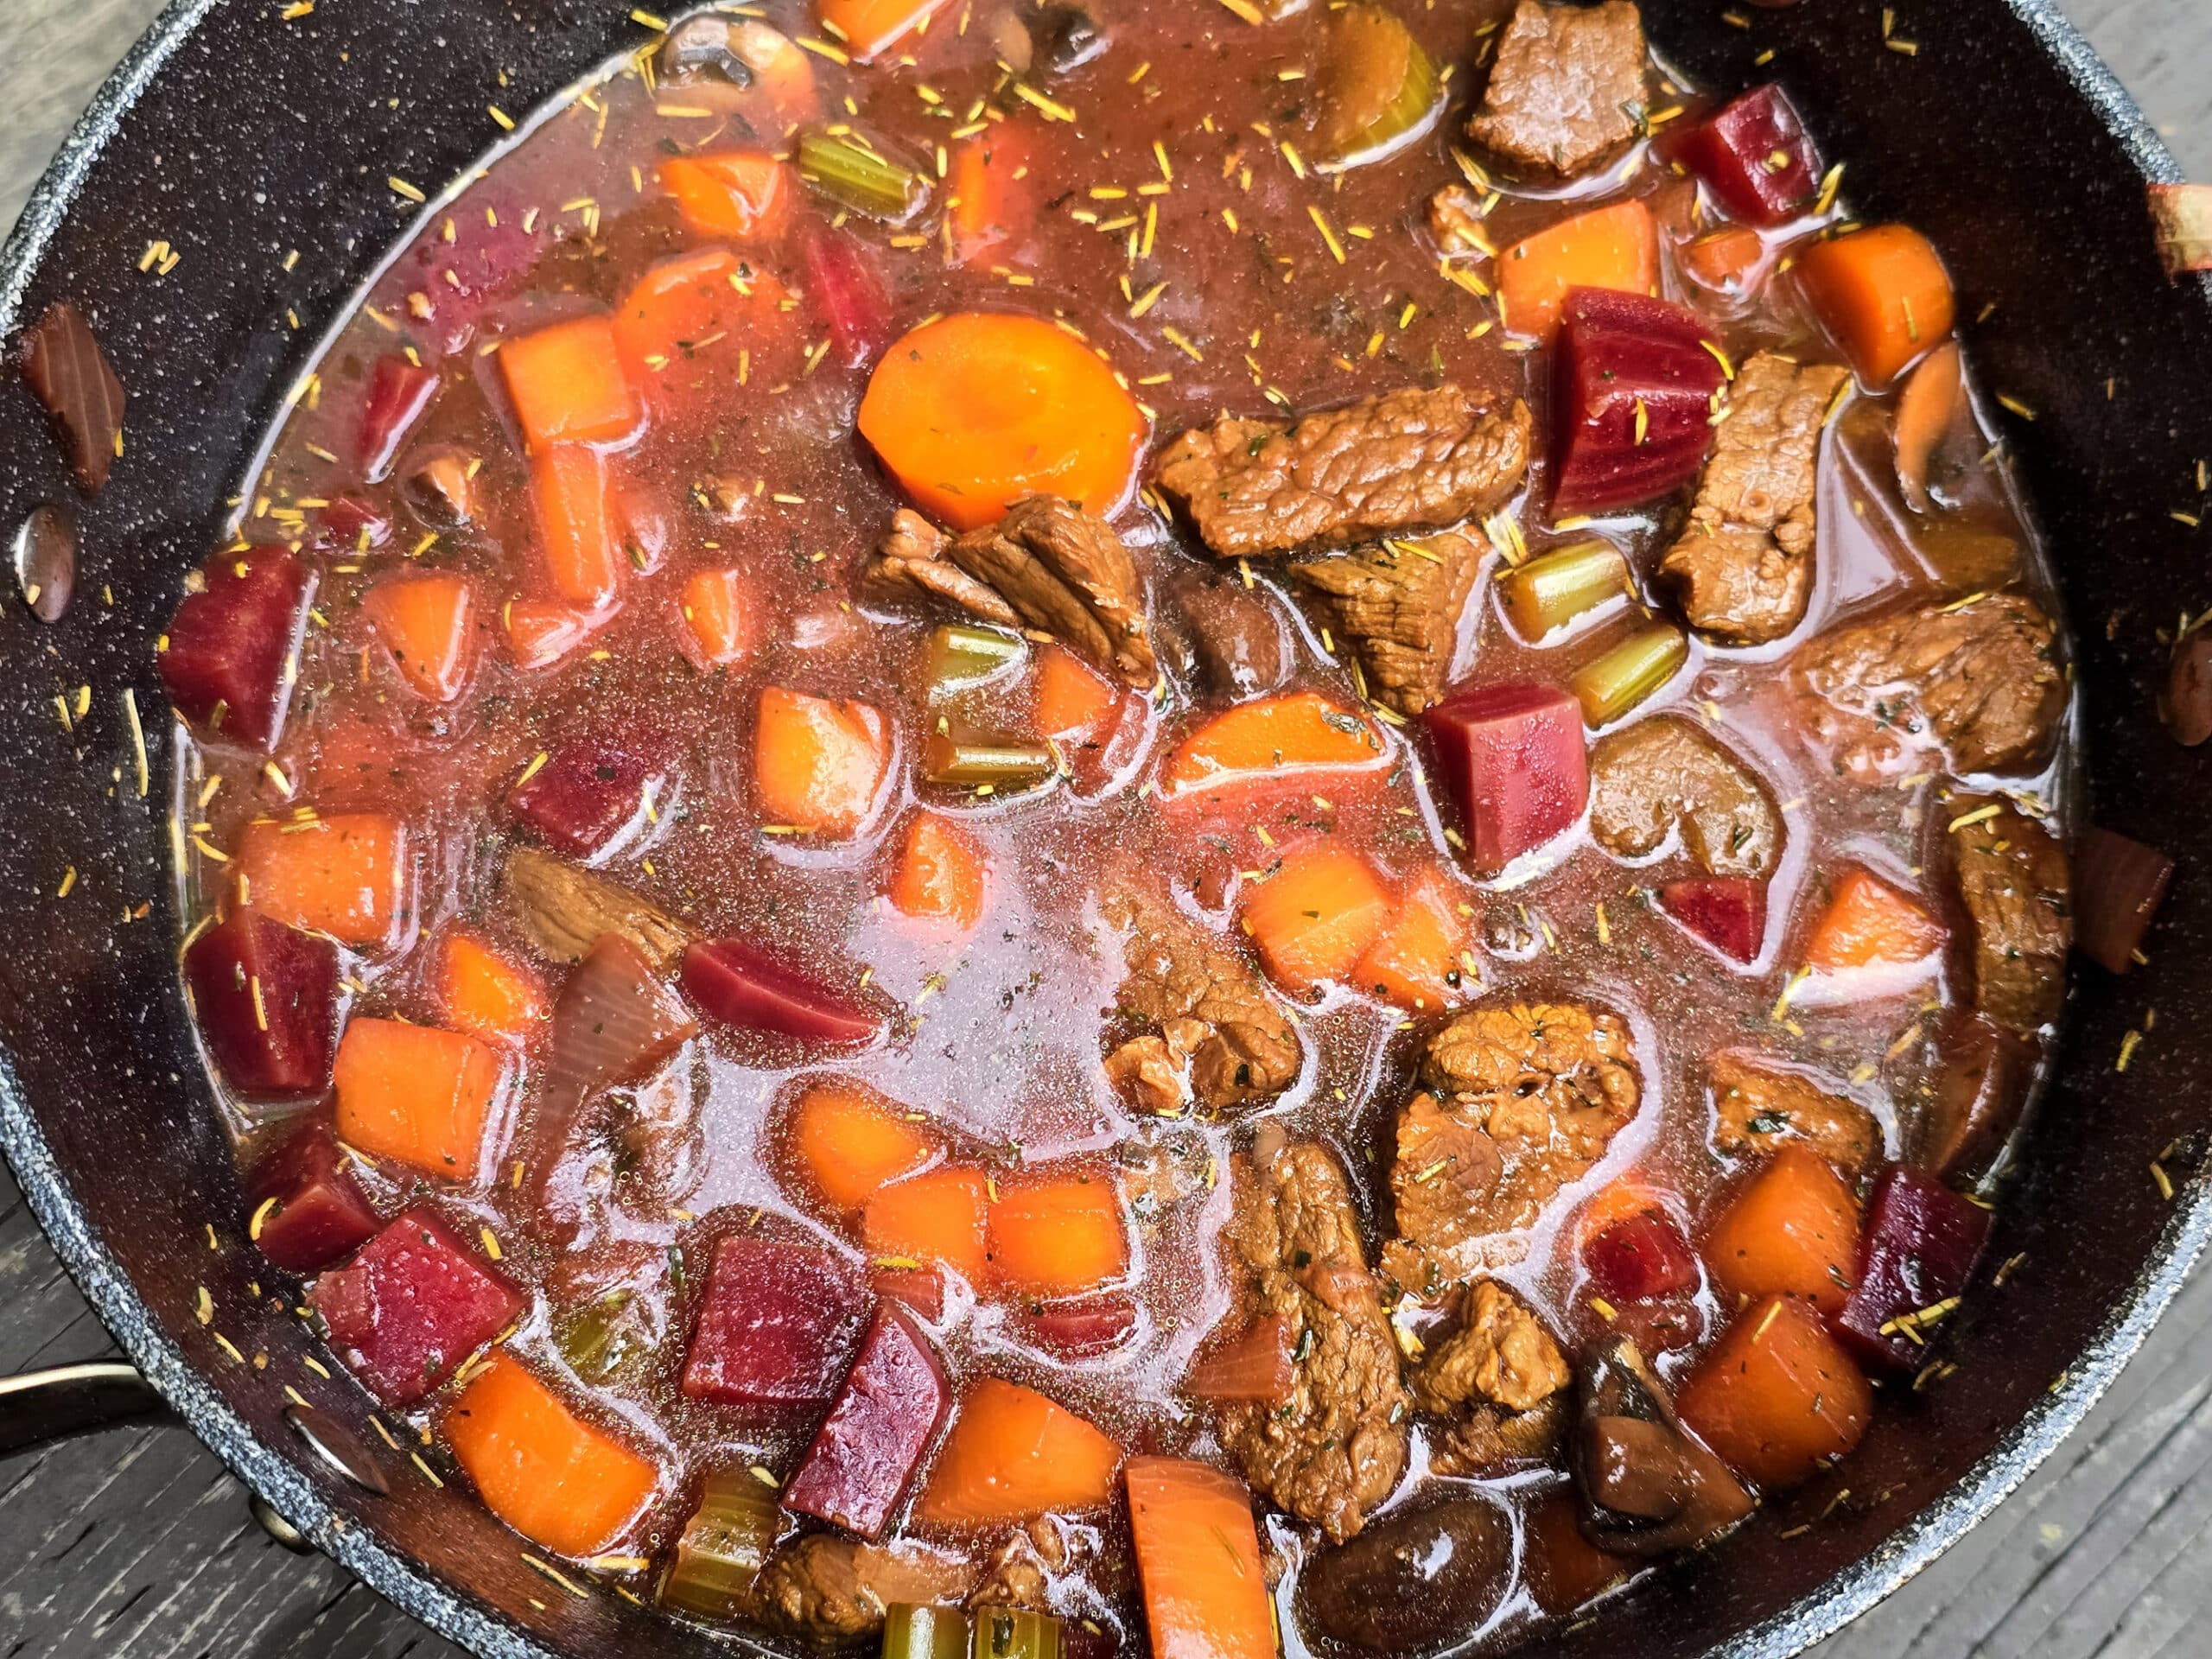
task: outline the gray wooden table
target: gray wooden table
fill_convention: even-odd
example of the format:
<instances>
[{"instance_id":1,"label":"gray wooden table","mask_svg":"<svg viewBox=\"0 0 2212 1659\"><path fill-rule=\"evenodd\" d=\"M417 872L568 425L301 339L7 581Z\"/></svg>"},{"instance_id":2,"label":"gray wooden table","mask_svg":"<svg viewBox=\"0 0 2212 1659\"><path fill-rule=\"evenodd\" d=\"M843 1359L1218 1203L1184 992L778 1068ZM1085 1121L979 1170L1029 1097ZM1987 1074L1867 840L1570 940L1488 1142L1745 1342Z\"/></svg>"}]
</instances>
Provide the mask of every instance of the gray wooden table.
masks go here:
<instances>
[{"instance_id":1,"label":"gray wooden table","mask_svg":"<svg viewBox=\"0 0 2212 1659\"><path fill-rule=\"evenodd\" d=\"M1818 1649L1818 1659L2193 1659L2212 1649L2212 1276L2202 1274L2082 1431L1986 1523L1889 1602ZM0 1659L276 1659L278 1655L334 1659L458 1659L457 1651L384 1603L327 1560L283 1553L250 1520L240 1488L187 1431L167 1426L124 1429L0 1462ZM97 84L159 9L162 0L0 0L0 226L9 222ZM2212 181L2212 0L2069 0L2068 7L2196 177ZM113 1345L58 1265L4 1171L0 1171L0 1374L111 1352Z\"/></svg>"}]
</instances>

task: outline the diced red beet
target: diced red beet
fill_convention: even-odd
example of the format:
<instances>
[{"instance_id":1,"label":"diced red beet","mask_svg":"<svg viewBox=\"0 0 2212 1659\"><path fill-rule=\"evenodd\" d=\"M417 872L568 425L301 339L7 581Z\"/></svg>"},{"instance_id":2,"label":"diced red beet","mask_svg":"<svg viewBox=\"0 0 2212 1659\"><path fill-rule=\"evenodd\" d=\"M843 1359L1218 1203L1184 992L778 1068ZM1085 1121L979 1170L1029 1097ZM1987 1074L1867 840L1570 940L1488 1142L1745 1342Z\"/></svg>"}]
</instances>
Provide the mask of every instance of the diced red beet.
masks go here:
<instances>
[{"instance_id":1,"label":"diced red beet","mask_svg":"<svg viewBox=\"0 0 2212 1659\"><path fill-rule=\"evenodd\" d=\"M855 1272L825 1248L734 1233L720 1241L709 1272L680 1387L687 1396L723 1405L768 1408L820 1403L831 1398L868 1313L868 1293Z\"/></svg>"},{"instance_id":2,"label":"diced red beet","mask_svg":"<svg viewBox=\"0 0 2212 1659\"><path fill-rule=\"evenodd\" d=\"M581 859L593 856L607 848L621 832L644 816L649 788L657 795L666 782L667 766L656 744L591 737L571 740L550 750L545 761L507 793L507 810L556 850Z\"/></svg>"},{"instance_id":3,"label":"diced red beet","mask_svg":"<svg viewBox=\"0 0 2212 1659\"><path fill-rule=\"evenodd\" d=\"M1766 923L1767 892L1765 883L1743 877L1701 877L1679 880L1662 884L1658 893L1661 907L1685 928L1732 960L1747 963L1756 960L1763 946Z\"/></svg>"},{"instance_id":4,"label":"diced red beet","mask_svg":"<svg viewBox=\"0 0 2212 1659\"><path fill-rule=\"evenodd\" d=\"M1690 1295L1679 1294L1649 1300L1616 1305L1614 1318L1593 1327L1613 1338L1629 1338L1646 1357L1663 1352L1681 1352L1697 1346L1707 1332L1706 1313Z\"/></svg>"},{"instance_id":5,"label":"diced red beet","mask_svg":"<svg viewBox=\"0 0 2212 1659\"><path fill-rule=\"evenodd\" d=\"M441 385L437 372L395 353L379 358L375 365L357 439L357 459L364 476L372 483L387 476L401 443L428 408Z\"/></svg>"},{"instance_id":6,"label":"diced red beet","mask_svg":"<svg viewBox=\"0 0 2212 1659\"><path fill-rule=\"evenodd\" d=\"M1423 721L1436 747L1448 791L1464 826L1471 861L1480 871L1497 871L1520 855L1545 843L1575 822L1587 805L1589 781L1582 713L1575 696L1561 688L1529 682L1507 682L1454 691L1424 713Z\"/></svg>"},{"instance_id":7,"label":"diced red beet","mask_svg":"<svg viewBox=\"0 0 2212 1659\"><path fill-rule=\"evenodd\" d=\"M950 1393L942 1368L928 1344L901 1311L887 1307L880 1310L830 1409L784 1495L785 1506L873 1539L881 1535L945 1415Z\"/></svg>"},{"instance_id":8,"label":"diced red beet","mask_svg":"<svg viewBox=\"0 0 2212 1659\"><path fill-rule=\"evenodd\" d=\"M390 539L392 525L389 515L361 496L350 493L332 498L327 506L318 511L313 543L318 550L342 555L370 550L384 546Z\"/></svg>"},{"instance_id":9,"label":"diced red beet","mask_svg":"<svg viewBox=\"0 0 2212 1659\"><path fill-rule=\"evenodd\" d=\"M281 1268L304 1274L319 1272L375 1236L380 1224L354 1175L352 1160L340 1150L330 1122L318 1117L255 1166L246 1189L249 1214L258 1221L254 1240L264 1255Z\"/></svg>"},{"instance_id":10,"label":"diced red beet","mask_svg":"<svg viewBox=\"0 0 2212 1659\"><path fill-rule=\"evenodd\" d=\"M1748 91L1674 137L1669 156L1699 176L1729 214L1765 227L1783 224L1808 210L1819 192L1821 157L1793 105L1780 86L1770 83Z\"/></svg>"},{"instance_id":11,"label":"diced red beet","mask_svg":"<svg viewBox=\"0 0 2212 1659\"><path fill-rule=\"evenodd\" d=\"M2176 868L2174 861L2159 851L2118 834L2093 826L2083 832L2073 865L2074 947L2115 975L2126 972L2167 891Z\"/></svg>"},{"instance_id":12,"label":"diced red beet","mask_svg":"<svg viewBox=\"0 0 2212 1659\"><path fill-rule=\"evenodd\" d=\"M1618 1221L1590 1239L1583 1248L1584 1262L1599 1293L1613 1304L1629 1304L1662 1297L1694 1287L1699 1280L1695 1259L1687 1242L1670 1219L1657 1211L1645 1211Z\"/></svg>"},{"instance_id":13,"label":"diced red beet","mask_svg":"<svg viewBox=\"0 0 2212 1659\"><path fill-rule=\"evenodd\" d=\"M870 264L852 239L828 226L812 226L804 233L801 247L804 284L828 328L841 361L849 367L867 366L888 344L892 337L889 299Z\"/></svg>"},{"instance_id":14,"label":"diced red beet","mask_svg":"<svg viewBox=\"0 0 2212 1659\"><path fill-rule=\"evenodd\" d=\"M184 955L184 971L199 1028L220 1075L234 1093L249 1099L281 1099L318 1095L330 1082L337 1034L340 976L337 947L328 939L286 926L253 911L241 910L196 936Z\"/></svg>"},{"instance_id":15,"label":"diced red beet","mask_svg":"<svg viewBox=\"0 0 2212 1659\"><path fill-rule=\"evenodd\" d=\"M773 1033L804 1040L845 1044L868 1041L880 1033L882 1021L861 1004L739 940L727 939L690 945L683 959L682 982L686 994L710 1017L731 1026Z\"/></svg>"},{"instance_id":16,"label":"diced red beet","mask_svg":"<svg viewBox=\"0 0 2212 1659\"><path fill-rule=\"evenodd\" d=\"M357 1377L385 1404L399 1408L417 1401L517 1317L524 1304L521 1293L479 1260L430 1211L417 1209L406 1211L374 1238L346 1268L324 1274L309 1290L308 1302L328 1328L333 1344Z\"/></svg>"},{"instance_id":17,"label":"diced red beet","mask_svg":"<svg viewBox=\"0 0 2212 1659\"><path fill-rule=\"evenodd\" d=\"M1929 1174L1895 1166L1882 1175L1867 1211L1856 1284L1836 1324L1840 1338L1869 1365L1897 1371L1915 1370L1926 1363L1925 1342L1916 1342L1893 1324L1962 1294L1990 1230L1990 1213Z\"/></svg>"},{"instance_id":18,"label":"diced red beet","mask_svg":"<svg viewBox=\"0 0 2212 1659\"><path fill-rule=\"evenodd\" d=\"M1122 1347L1134 1336L1136 1327L1136 1311L1133 1298L1126 1293L1113 1293L1082 1300L1047 1304L1026 1311L1020 1322L1030 1341L1064 1358L1093 1357Z\"/></svg>"},{"instance_id":19,"label":"diced red beet","mask_svg":"<svg viewBox=\"0 0 2212 1659\"><path fill-rule=\"evenodd\" d=\"M527 200L514 196L504 201L493 197L479 204L487 211L453 213L454 239L426 238L412 256L422 270L411 287L442 332L446 350L457 350L486 307L523 276L550 243L543 236L523 228L531 219Z\"/></svg>"},{"instance_id":20,"label":"diced red beet","mask_svg":"<svg viewBox=\"0 0 2212 1659\"><path fill-rule=\"evenodd\" d=\"M304 620L314 583L308 569L282 547L257 547L238 553L219 553L205 567L205 587L181 602L156 660L175 710L207 734L264 751L273 749L289 701L292 675L287 672Z\"/></svg>"},{"instance_id":21,"label":"diced red beet","mask_svg":"<svg viewBox=\"0 0 2212 1659\"><path fill-rule=\"evenodd\" d=\"M902 1304L924 1320L934 1323L943 1319L946 1302L945 1282L942 1271L933 1264L912 1268L877 1267L870 1269L870 1285L880 1299Z\"/></svg>"},{"instance_id":22,"label":"diced red beet","mask_svg":"<svg viewBox=\"0 0 2212 1659\"><path fill-rule=\"evenodd\" d=\"M1695 477L1713 439L1713 398L1725 382L1721 363L1706 341L1719 342L1694 313L1681 306L1630 292L1585 288L1570 290L1564 304L1554 365L1554 465L1552 505L1556 514L1604 512L1631 506L1666 493Z\"/></svg>"}]
</instances>

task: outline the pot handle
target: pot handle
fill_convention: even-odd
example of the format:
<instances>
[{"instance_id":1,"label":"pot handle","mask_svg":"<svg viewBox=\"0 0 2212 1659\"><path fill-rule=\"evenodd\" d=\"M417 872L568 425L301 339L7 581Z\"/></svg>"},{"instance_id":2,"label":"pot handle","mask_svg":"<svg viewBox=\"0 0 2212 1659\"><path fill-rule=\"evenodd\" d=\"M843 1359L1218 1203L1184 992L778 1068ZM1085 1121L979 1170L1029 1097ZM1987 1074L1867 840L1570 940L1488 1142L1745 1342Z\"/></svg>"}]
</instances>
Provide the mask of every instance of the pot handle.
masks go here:
<instances>
[{"instance_id":1,"label":"pot handle","mask_svg":"<svg viewBox=\"0 0 2212 1659\"><path fill-rule=\"evenodd\" d=\"M0 1455L165 1409L162 1398L130 1364L118 1359L61 1366L0 1379Z\"/></svg>"}]
</instances>

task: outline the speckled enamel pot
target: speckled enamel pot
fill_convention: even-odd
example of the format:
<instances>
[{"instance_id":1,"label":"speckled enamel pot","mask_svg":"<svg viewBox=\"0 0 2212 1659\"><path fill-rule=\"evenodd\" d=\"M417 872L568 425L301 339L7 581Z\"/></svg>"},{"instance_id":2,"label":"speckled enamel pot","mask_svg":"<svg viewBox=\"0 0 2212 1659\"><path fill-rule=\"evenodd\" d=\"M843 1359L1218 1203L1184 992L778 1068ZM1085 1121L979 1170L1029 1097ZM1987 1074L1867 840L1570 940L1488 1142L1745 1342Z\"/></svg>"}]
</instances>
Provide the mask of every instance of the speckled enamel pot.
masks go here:
<instances>
[{"instance_id":1,"label":"speckled enamel pot","mask_svg":"<svg viewBox=\"0 0 2212 1659\"><path fill-rule=\"evenodd\" d=\"M152 649L188 569L210 547L263 429L357 286L419 211L387 182L410 179L434 194L496 137L485 106L525 110L641 35L617 0L378 0L281 22L264 0L177 0L111 80L46 177L0 258L0 335L67 296L88 311L129 389L128 449L105 494L84 507L85 566L74 609L51 630L11 601L0 616L0 1141L68 1268L135 1361L212 1448L299 1530L413 1615L485 1656L681 1654L715 1648L604 1593L576 1599L524 1565L515 1540L462 1491L437 1489L391 1452L389 1497L355 1489L318 1461L281 1419L286 1382L345 1421L363 1415L357 1390L306 1370L301 1322L247 1287L262 1269L243 1237L237 1180L196 1058L173 964L176 926L164 804L172 746ZM1617 1656L1629 1628L1638 1659L1783 1659L1872 1605L1976 1522L2075 1426L2167 1305L2212 1230L2212 1185L2192 1168L2212 1103L2196 1077L2212 1058L2212 888L2192 856L2212 816L2212 758L2177 749L2152 716L2164 657L2153 628L2212 600L2201 543L2168 514L2196 502L2193 467L2212 447L2212 284L2168 283L2152 251L2143 183L2174 177L2173 162L2078 35L2042 0L1953 0L1916 18L1916 56L1885 49L1879 0L1815 0L1728 28L1709 0L1644 0L1653 35L1677 67L1718 89L1783 78L1867 215L1909 218L1934 234L1960 279L1967 335L1988 384L2037 413L2011 433L2079 626L2094 817L2184 858L2150 967L2122 981L2078 974L2063 1063L2031 1136L2026 1178L2004 1207L1991 1260L2026 1254L2003 1288L1972 1298L1952 1337L1957 1374L1887 1413L1846 1471L1853 1497L1827 1515L1841 1476L1763 1511L1726 1549L1657 1575L1542 1653ZM8 522L73 490L41 410L12 374L0 386L0 509ZM124 688L143 713L152 787L141 796ZM2113 1058L2153 1006L2160 1017L2125 1075ZM54 696L89 685L90 709L65 730ZM137 269L156 238L182 256L166 276ZM2147 1171L2162 1154L2179 1191L2164 1201ZM216 1312L206 1327L194 1315L202 1284Z\"/></svg>"}]
</instances>

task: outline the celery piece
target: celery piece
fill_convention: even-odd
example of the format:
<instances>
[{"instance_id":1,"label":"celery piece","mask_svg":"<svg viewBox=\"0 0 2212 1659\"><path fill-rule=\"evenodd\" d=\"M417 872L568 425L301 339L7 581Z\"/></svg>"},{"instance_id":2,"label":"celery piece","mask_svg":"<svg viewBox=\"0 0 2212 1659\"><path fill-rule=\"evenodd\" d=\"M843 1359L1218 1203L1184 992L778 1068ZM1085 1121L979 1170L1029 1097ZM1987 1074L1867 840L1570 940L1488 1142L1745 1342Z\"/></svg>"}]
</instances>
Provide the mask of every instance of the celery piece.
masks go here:
<instances>
[{"instance_id":1,"label":"celery piece","mask_svg":"<svg viewBox=\"0 0 2212 1659\"><path fill-rule=\"evenodd\" d=\"M637 1346L639 1333L632 1313L632 1294L626 1289L613 1291L582 1306L556 1325L556 1343L564 1360L579 1379L588 1383L604 1380L629 1357Z\"/></svg>"},{"instance_id":2,"label":"celery piece","mask_svg":"<svg viewBox=\"0 0 2212 1659\"><path fill-rule=\"evenodd\" d=\"M887 1611L880 1659L969 1659L969 1626L967 1614L957 1607L892 1603Z\"/></svg>"},{"instance_id":3,"label":"celery piece","mask_svg":"<svg viewBox=\"0 0 2212 1659\"><path fill-rule=\"evenodd\" d=\"M918 174L851 137L812 130L801 135L798 148L798 167L801 176L810 186L837 203L878 219L899 225L911 218L927 200L930 188Z\"/></svg>"},{"instance_id":4,"label":"celery piece","mask_svg":"<svg viewBox=\"0 0 2212 1659\"><path fill-rule=\"evenodd\" d=\"M1027 786L1051 775L1057 768L1052 751L1045 744L989 734L951 734L936 732L925 740L923 754L923 775L927 782L943 785Z\"/></svg>"},{"instance_id":5,"label":"celery piece","mask_svg":"<svg viewBox=\"0 0 2212 1659\"><path fill-rule=\"evenodd\" d=\"M1317 92L1321 111L1315 134L1323 158L1333 166L1348 166L1383 159L1423 130L1440 102L1440 80L1434 63L1400 18L1381 6L1363 4L1344 7L1331 16Z\"/></svg>"},{"instance_id":6,"label":"celery piece","mask_svg":"<svg viewBox=\"0 0 2212 1659\"><path fill-rule=\"evenodd\" d=\"M1608 601L1633 591L1626 559L1610 543L1593 539L1547 552L1500 575L1497 582L1502 601L1510 621L1524 639L1535 643Z\"/></svg>"},{"instance_id":7,"label":"celery piece","mask_svg":"<svg viewBox=\"0 0 2212 1659\"><path fill-rule=\"evenodd\" d=\"M975 1609L974 1659L1061 1659L1062 1628L1058 1619L1025 1610L988 1605Z\"/></svg>"},{"instance_id":8,"label":"celery piece","mask_svg":"<svg viewBox=\"0 0 2212 1659\"><path fill-rule=\"evenodd\" d=\"M782 1517L773 1492L746 1470L731 1470L708 1475L699 1506L684 1527L658 1591L662 1605L700 1617L723 1620L744 1613L760 1569L776 1540Z\"/></svg>"},{"instance_id":9,"label":"celery piece","mask_svg":"<svg viewBox=\"0 0 2212 1659\"><path fill-rule=\"evenodd\" d=\"M931 633L927 663L931 698L943 698L986 681L1001 671L1026 659L1026 644L1016 635L996 628L952 624L938 626Z\"/></svg>"},{"instance_id":10,"label":"celery piece","mask_svg":"<svg viewBox=\"0 0 2212 1659\"><path fill-rule=\"evenodd\" d=\"M1570 688L1582 706L1586 723L1592 728L1606 725L1630 711L1672 679L1685 664L1688 656L1687 638L1678 627L1661 622L1638 630L1586 664L1570 677Z\"/></svg>"}]
</instances>

